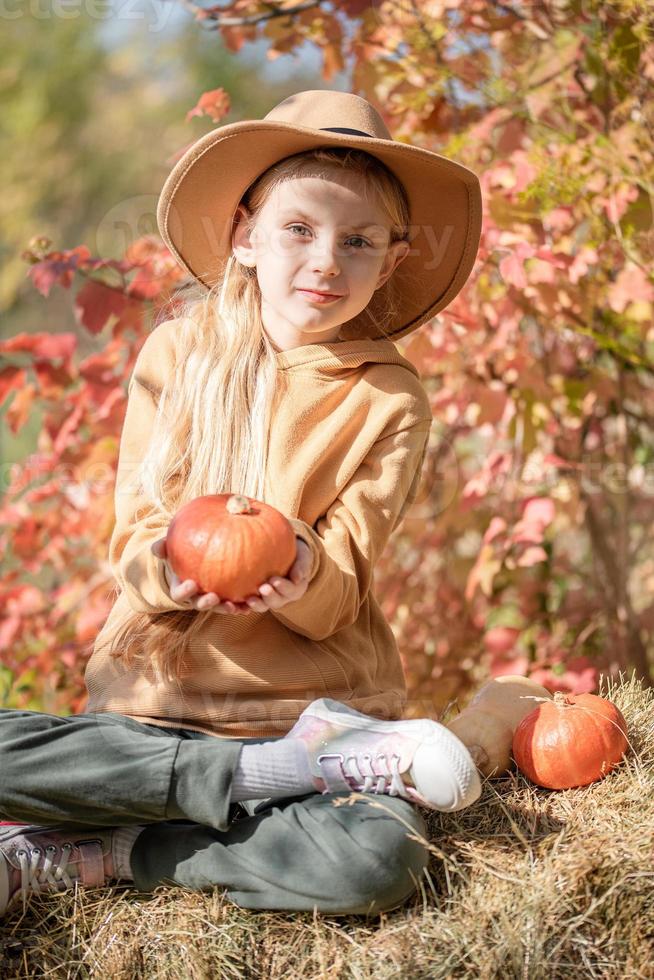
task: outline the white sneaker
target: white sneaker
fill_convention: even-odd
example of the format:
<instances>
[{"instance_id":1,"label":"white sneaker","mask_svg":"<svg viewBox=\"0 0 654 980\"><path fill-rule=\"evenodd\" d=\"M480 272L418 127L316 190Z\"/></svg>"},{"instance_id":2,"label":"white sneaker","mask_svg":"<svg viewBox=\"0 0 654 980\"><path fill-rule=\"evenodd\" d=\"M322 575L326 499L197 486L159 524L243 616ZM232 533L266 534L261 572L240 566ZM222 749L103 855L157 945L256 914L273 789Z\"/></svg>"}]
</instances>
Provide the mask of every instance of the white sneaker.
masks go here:
<instances>
[{"instance_id":1,"label":"white sneaker","mask_svg":"<svg viewBox=\"0 0 654 980\"><path fill-rule=\"evenodd\" d=\"M481 794L481 783L478 771L464 743L443 725L430 719L386 721L363 714L334 699L322 698L311 702L285 737L301 739L307 748L315 788L322 793L353 790L400 796L410 801L437 811L458 811L475 802Z\"/></svg>"}]
</instances>

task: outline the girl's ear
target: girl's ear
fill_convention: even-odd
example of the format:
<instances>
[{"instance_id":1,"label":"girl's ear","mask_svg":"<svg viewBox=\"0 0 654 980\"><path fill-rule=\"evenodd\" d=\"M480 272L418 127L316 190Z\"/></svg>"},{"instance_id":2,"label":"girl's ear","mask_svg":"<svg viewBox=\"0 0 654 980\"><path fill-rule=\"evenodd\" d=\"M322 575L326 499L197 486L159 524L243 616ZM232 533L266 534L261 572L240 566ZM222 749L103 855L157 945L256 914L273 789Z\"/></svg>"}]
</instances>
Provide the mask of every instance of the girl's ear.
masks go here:
<instances>
[{"instance_id":1,"label":"girl's ear","mask_svg":"<svg viewBox=\"0 0 654 980\"><path fill-rule=\"evenodd\" d=\"M253 268L256 264L256 257L252 237L253 228L250 214L243 204L238 204L233 221L232 236L232 250L234 255L241 264Z\"/></svg>"},{"instance_id":2,"label":"girl's ear","mask_svg":"<svg viewBox=\"0 0 654 980\"><path fill-rule=\"evenodd\" d=\"M410 251L410 246L408 242L404 241L399 241L390 245L388 249L380 272L375 290L379 289L390 277L397 267Z\"/></svg>"}]
</instances>

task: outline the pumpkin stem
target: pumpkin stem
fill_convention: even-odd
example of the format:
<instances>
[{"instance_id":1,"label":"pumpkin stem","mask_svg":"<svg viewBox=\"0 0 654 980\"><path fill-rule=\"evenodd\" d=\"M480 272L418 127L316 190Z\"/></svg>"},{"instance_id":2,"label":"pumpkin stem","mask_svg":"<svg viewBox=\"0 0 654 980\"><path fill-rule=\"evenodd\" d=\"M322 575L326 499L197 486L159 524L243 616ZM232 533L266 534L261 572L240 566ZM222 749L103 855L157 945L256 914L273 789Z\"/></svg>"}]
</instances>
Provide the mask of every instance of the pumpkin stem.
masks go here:
<instances>
[{"instance_id":1,"label":"pumpkin stem","mask_svg":"<svg viewBox=\"0 0 654 980\"><path fill-rule=\"evenodd\" d=\"M225 506L227 511L232 514L251 513L252 509L249 499L243 495L236 494L230 496L227 501Z\"/></svg>"},{"instance_id":2,"label":"pumpkin stem","mask_svg":"<svg viewBox=\"0 0 654 980\"><path fill-rule=\"evenodd\" d=\"M556 691L554 694L554 703L559 706L568 705L574 705L574 702L570 700L564 692L560 691Z\"/></svg>"}]
</instances>

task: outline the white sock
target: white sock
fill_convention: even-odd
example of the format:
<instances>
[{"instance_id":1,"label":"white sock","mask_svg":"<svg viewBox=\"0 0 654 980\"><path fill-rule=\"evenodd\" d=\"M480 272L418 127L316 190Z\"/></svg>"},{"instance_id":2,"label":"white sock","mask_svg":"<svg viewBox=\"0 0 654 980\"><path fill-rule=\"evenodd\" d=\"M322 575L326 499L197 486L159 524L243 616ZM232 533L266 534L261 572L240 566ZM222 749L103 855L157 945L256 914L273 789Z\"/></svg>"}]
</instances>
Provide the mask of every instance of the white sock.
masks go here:
<instances>
[{"instance_id":1,"label":"white sock","mask_svg":"<svg viewBox=\"0 0 654 980\"><path fill-rule=\"evenodd\" d=\"M234 802L242 800L284 797L317 791L313 784L307 748L301 739L284 737L279 739L261 743L243 744L233 779L230 800Z\"/></svg>"},{"instance_id":2,"label":"white sock","mask_svg":"<svg viewBox=\"0 0 654 980\"><path fill-rule=\"evenodd\" d=\"M130 857L131 851L136 839L145 828L140 826L129 826L116 828L113 833L112 844L112 852L115 876L118 880L133 880L130 862Z\"/></svg>"}]
</instances>

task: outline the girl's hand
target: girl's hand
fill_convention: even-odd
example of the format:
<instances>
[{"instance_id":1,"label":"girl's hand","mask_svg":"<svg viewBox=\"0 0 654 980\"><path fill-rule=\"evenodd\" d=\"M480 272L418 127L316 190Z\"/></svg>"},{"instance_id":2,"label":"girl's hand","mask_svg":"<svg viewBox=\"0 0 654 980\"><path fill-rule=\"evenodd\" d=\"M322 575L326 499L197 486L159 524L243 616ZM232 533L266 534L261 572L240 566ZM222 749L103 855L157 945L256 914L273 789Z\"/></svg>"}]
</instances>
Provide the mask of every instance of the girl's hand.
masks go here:
<instances>
[{"instance_id":1,"label":"girl's hand","mask_svg":"<svg viewBox=\"0 0 654 980\"><path fill-rule=\"evenodd\" d=\"M288 577L274 576L258 588L259 596L248 597L246 601L249 607L258 612L264 612L270 609L278 609L289 603L297 600L303 596L307 589L309 582L309 574L312 563L312 555L311 550L304 540L296 535L297 545L296 559L288 573Z\"/></svg>"},{"instance_id":2,"label":"girl's hand","mask_svg":"<svg viewBox=\"0 0 654 980\"><path fill-rule=\"evenodd\" d=\"M244 603L237 603L227 600L223 601L214 593L202 593L193 580L180 581L167 561L166 538L159 539L150 546L154 555L164 561L171 598L176 602L181 604L186 602L190 608L199 611L210 609L215 612L226 614L247 613L251 611L264 612L270 609L278 609L304 595L308 586L308 577L312 562L311 550L301 538L297 537L297 555L287 577L275 576L260 586L257 595L248 596Z\"/></svg>"}]
</instances>

